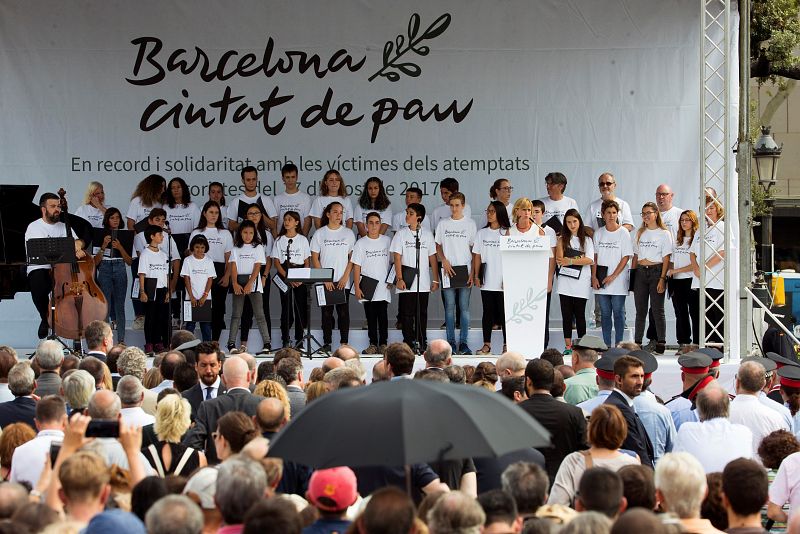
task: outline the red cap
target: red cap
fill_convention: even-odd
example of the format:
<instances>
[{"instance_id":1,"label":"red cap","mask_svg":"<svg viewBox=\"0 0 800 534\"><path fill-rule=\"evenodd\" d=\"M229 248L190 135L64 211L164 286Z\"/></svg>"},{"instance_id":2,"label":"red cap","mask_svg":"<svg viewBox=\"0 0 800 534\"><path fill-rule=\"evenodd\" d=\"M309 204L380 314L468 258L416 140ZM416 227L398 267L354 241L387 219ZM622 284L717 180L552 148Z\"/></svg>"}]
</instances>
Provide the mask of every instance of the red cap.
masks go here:
<instances>
[{"instance_id":1,"label":"red cap","mask_svg":"<svg viewBox=\"0 0 800 534\"><path fill-rule=\"evenodd\" d=\"M784 386L796 388L800 388L800 380L797 380L785 377L780 377L780 384Z\"/></svg>"},{"instance_id":2,"label":"red cap","mask_svg":"<svg viewBox=\"0 0 800 534\"><path fill-rule=\"evenodd\" d=\"M337 511L344 510L354 504L357 498L357 481L354 472L347 466L314 471L309 481L307 496L309 501L317 508L327 511Z\"/></svg>"},{"instance_id":3,"label":"red cap","mask_svg":"<svg viewBox=\"0 0 800 534\"><path fill-rule=\"evenodd\" d=\"M601 369L596 369L596 374L600 377L607 380L614 380L615 375L613 371L609 372Z\"/></svg>"},{"instance_id":4,"label":"red cap","mask_svg":"<svg viewBox=\"0 0 800 534\"><path fill-rule=\"evenodd\" d=\"M707 374L709 371L709 367L695 368L681 367L682 372L689 374Z\"/></svg>"},{"instance_id":5,"label":"red cap","mask_svg":"<svg viewBox=\"0 0 800 534\"><path fill-rule=\"evenodd\" d=\"M720 360L712 360L712 362L709 368L716 368L720 367Z\"/></svg>"}]
</instances>

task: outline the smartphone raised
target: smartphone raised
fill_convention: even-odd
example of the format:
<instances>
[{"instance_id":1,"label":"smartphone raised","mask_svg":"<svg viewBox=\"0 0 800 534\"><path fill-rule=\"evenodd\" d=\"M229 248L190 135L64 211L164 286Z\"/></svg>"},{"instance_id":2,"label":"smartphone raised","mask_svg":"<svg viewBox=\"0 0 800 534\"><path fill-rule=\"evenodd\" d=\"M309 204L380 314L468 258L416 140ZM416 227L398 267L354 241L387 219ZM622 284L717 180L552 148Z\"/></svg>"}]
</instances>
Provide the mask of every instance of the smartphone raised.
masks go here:
<instances>
[{"instance_id":1,"label":"smartphone raised","mask_svg":"<svg viewBox=\"0 0 800 534\"><path fill-rule=\"evenodd\" d=\"M49 450L50 455L51 467L54 467L63 442L59 441L52 441L50 445L50 452Z\"/></svg>"},{"instance_id":2,"label":"smartphone raised","mask_svg":"<svg viewBox=\"0 0 800 534\"><path fill-rule=\"evenodd\" d=\"M110 438L114 438L119 437L119 420L115 419L94 419L89 422L85 435L87 437Z\"/></svg>"}]
</instances>

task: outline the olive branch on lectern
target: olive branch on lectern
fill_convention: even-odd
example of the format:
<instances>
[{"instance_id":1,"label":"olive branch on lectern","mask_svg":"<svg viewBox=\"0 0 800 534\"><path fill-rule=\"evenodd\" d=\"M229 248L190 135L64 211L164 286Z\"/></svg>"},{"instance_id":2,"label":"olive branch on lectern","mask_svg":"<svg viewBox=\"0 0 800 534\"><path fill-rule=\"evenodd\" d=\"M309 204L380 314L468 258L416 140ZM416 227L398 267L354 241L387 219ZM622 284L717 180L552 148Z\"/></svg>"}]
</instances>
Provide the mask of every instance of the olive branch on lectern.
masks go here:
<instances>
[{"instance_id":1,"label":"olive branch on lectern","mask_svg":"<svg viewBox=\"0 0 800 534\"><path fill-rule=\"evenodd\" d=\"M383 66L367 80L371 82L378 76L384 77L391 82L395 82L400 79L400 75L395 69L408 76L417 77L421 75L421 67L413 62L398 62L407 52L411 51L421 56L427 56L430 52L429 46L419 44L423 41L432 39L440 35L448 28L452 18L449 13L445 13L435 20L423 33L419 35L420 27L420 17L419 13L414 13L409 20L407 31L407 36L398 35L394 41L388 40L384 46L383 53Z\"/></svg>"},{"instance_id":2,"label":"olive branch on lectern","mask_svg":"<svg viewBox=\"0 0 800 534\"><path fill-rule=\"evenodd\" d=\"M538 307L537 303L545 299L546 295L546 290L542 290L539 294L534 296L533 292L533 288L529 288L526 296L518 301L514 302L512 309L512 314L506 321L507 323L512 322L516 324L520 324L524 321L528 322L533 320L533 316L530 312L539 308Z\"/></svg>"}]
</instances>

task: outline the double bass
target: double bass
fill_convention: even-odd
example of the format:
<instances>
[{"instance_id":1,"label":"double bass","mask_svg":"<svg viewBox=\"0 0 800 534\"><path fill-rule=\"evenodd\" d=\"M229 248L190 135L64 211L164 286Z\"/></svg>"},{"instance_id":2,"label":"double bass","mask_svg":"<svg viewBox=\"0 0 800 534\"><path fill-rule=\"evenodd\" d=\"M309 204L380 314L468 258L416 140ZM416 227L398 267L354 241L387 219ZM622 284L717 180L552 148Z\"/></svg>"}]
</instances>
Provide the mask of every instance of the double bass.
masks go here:
<instances>
[{"instance_id":1,"label":"double bass","mask_svg":"<svg viewBox=\"0 0 800 534\"><path fill-rule=\"evenodd\" d=\"M106 320L108 309L106 297L95 281L95 266L91 254L70 263L56 264L53 268L54 287L50 304L54 312L49 318L57 336L78 341L84 337L84 327L94 320ZM65 223L67 235L73 235L67 210L66 191L62 188L58 192L61 203L64 225Z\"/></svg>"}]
</instances>

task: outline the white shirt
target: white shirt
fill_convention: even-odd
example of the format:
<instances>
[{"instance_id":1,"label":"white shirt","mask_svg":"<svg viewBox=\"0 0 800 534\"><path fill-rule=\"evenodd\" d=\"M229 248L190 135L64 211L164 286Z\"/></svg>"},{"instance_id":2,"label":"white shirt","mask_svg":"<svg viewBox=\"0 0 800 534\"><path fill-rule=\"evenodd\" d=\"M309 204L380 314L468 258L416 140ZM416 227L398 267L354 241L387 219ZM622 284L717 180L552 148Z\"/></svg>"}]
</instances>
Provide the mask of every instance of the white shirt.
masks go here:
<instances>
[{"instance_id":1,"label":"white shirt","mask_svg":"<svg viewBox=\"0 0 800 534\"><path fill-rule=\"evenodd\" d=\"M452 211L449 204L442 204L434 209L431 220L434 229L437 228L440 221L451 217ZM465 204L463 212L464 218L470 219L472 216L471 208L469 204ZM429 218L427 214L425 218Z\"/></svg>"},{"instance_id":2,"label":"white shirt","mask_svg":"<svg viewBox=\"0 0 800 534\"><path fill-rule=\"evenodd\" d=\"M480 289L483 291L503 291L502 255L500 253L500 245L501 229L492 229L488 226L479 230L474 240L473 253L479 255L481 264L486 264L483 284ZM474 273L473 276L476 276L480 273Z\"/></svg>"},{"instance_id":3,"label":"white shirt","mask_svg":"<svg viewBox=\"0 0 800 534\"><path fill-rule=\"evenodd\" d=\"M319 228L312 237L310 245L311 251L319 254L319 261L322 268L334 268L334 282L338 282L344 274L349 260L349 255L352 250L355 243L355 237L352 231L342 224L338 229L333 230L326 226Z\"/></svg>"},{"instance_id":4,"label":"white shirt","mask_svg":"<svg viewBox=\"0 0 800 534\"><path fill-rule=\"evenodd\" d=\"M126 216L126 218L134 220L134 222L138 222L148 217L153 208L161 208L162 204L158 202L155 203L151 206L144 206L141 201L141 197L134 197L131 201Z\"/></svg>"},{"instance_id":5,"label":"white shirt","mask_svg":"<svg viewBox=\"0 0 800 534\"><path fill-rule=\"evenodd\" d=\"M211 388L211 394L210 398L213 399L217 398L221 381L220 377L218 376L213 384L209 386L202 382L203 381L199 382L199 387L200 385L203 400L207 400L206 398L208 389Z\"/></svg>"},{"instance_id":6,"label":"white shirt","mask_svg":"<svg viewBox=\"0 0 800 534\"><path fill-rule=\"evenodd\" d=\"M239 215L239 206L240 202L248 205L256 203L260 200L264 210L269 218L275 218L277 214L275 207L270 197L260 194L250 197L243 194L232 200L227 209L227 219L239 223L243 220Z\"/></svg>"},{"instance_id":7,"label":"white shirt","mask_svg":"<svg viewBox=\"0 0 800 534\"><path fill-rule=\"evenodd\" d=\"M191 284L191 294L197 299L202 298L209 278L216 278L216 273L213 262L207 255L200 259L196 258L193 254L185 258L180 272L180 276L189 276ZM207 296L207 300L211 300L210 290Z\"/></svg>"},{"instance_id":8,"label":"white shirt","mask_svg":"<svg viewBox=\"0 0 800 534\"><path fill-rule=\"evenodd\" d=\"M271 258L277 258L281 264L286 261L287 249L288 248L290 259L290 263L294 265L303 265L306 259L310 258L311 254L310 244L305 236L298 234L292 238L292 244L289 244L289 238L285 235L280 236L275 242L271 254Z\"/></svg>"},{"instance_id":9,"label":"white shirt","mask_svg":"<svg viewBox=\"0 0 800 534\"><path fill-rule=\"evenodd\" d=\"M591 279L591 265L582 265L580 272L580 277L577 279L562 275L558 277L558 281L557 294L562 295L586 299L590 298L592 294ZM585 239L583 252L585 257L594 259L595 250L592 239L586 235ZM570 248L581 251L580 242L577 236L572 236L570 242Z\"/></svg>"},{"instance_id":10,"label":"white shirt","mask_svg":"<svg viewBox=\"0 0 800 534\"><path fill-rule=\"evenodd\" d=\"M274 197L274 206L277 213L277 225L278 233L283 227L283 219L286 212L291 211L297 212L300 216L300 226L301 228L306 217L310 215L312 200L310 196L304 192L298 190L296 193L290 194L285 192Z\"/></svg>"},{"instance_id":11,"label":"white shirt","mask_svg":"<svg viewBox=\"0 0 800 534\"><path fill-rule=\"evenodd\" d=\"M385 281L391 265L393 257L389 250L391 243L391 239L384 235L379 235L377 239L371 239L368 235L360 239L354 244L351 260L353 264L361 266L361 275L379 280L373 297L372 302L382 301L391 302L391 294ZM354 286L351 293L355 294Z\"/></svg>"},{"instance_id":12,"label":"white shirt","mask_svg":"<svg viewBox=\"0 0 800 534\"><path fill-rule=\"evenodd\" d=\"M8 383L0 383L0 402L5 402L10 401L15 399L14 395L10 391Z\"/></svg>"},{"instance_id":13,"label":"white shirt","mask_svg":"<svg viewBox=\"0 0 800 534\"><path fill-rule=\"evenodd\" d=\"M800 452L796 452L786 457L781 464L775 477L769 489L769 501L781 506L788 501L790 510L795 510L800 502L800 473ZM792 512L788 513L791 517Z\"/></svg>"},{"instance_id":14,"label":"white shirt","mask_svg":"<svg viewBox=\"0 0 800 534\"><path fill-rule=\"evenodd\" d=\"M793 434L795 433L794 420L788 407L785 406L781 403L775 401L768 397L767 394L761 391L758 397L760 402L764 405L780 414L785 422L790 427Z\"/></svg>"},{"instance_id":15,"label":"white shirt","mask_svg":"<svg viewBox=\"0 0 800 534\"><path fill-rule=\"evenodd\" d=\"M262 266L267 262L263 245L255 245L251 244L245 244L241 247L234 247L230 255L229 262L236 263L237 275L251 275L256 263ZM255 285L253 291L259 293L263 292L263 286L261 282L261 276L257 276Z\"/></svg>"},{"instance_id":16,"label":"white shirt","mask_svg":"<svg viewBox=\"0 0 800 534\"><path fill-rule=\"evenodd\" d=\"M392 220L392 211L390 206L383 210L379 210L363 208L357 203L356 203L353 217L354 223L360 222L366 225L367 221L366 220L368 213L375 212L380 215L381 223L386 224L391 228Z\"/></svg>"},{"instance_id":17,"label":"white shirt","mask_svg":"<svg viewBox=\"0 0 800 534\"><path fill-rule=\"evenodd\" d=\"M673 239L669 231L657 228L644 230L638 238L633 233L633 251L637 256L639 260L646 260L655 263L663 262L663 258L671 254L673 246Z\"/></svg>"},{"instance_id":18,"label":"white shirt","mask_svg":"<svg viewBox=\"0 0 800 534\"><path fill-rule=\"evenodd\" d=\"M601 210L603 199L599 198L592 202L588 207L583 218L584 225L589 227L596 231L600 226L605 224L604 221L599 224L598 220L602 221L602 215ZM627 202L618 197L613 200L621 207L617 219L618 224L623 225L628 224L632 226L634 222L631 208Z\"/></svg>"},{"instance_id":19,"label":"white shirt","mask_svg":"<svg viewBox=\"0 0 800 534\"><path fill-rule=\"evenodd\" d=\"M158 248L166 255L171 257L172 261L179 260L181 259L180 253L174 240L165 229L163 232L164 238ZM140 232L134 237L133 246L133 252L132 257L135 258L139 256L144 250L148 248L148 244L146 240L145 232Z\"/></svg>"},{"instance_id":20,"label":"white shirt","mask_svg":"<svg viewBox=\"0 0 800 534\"><path fill-rule=\"evenodd\" d=\"M753 451L757 451L762 439L773 431L783 429L791 432L791 426L787 425L782 416L761 403L757 395L739 394L730 402L730 414L729 418L732 423L744 425L752 431L752 445Z\"/></svg>"},{"instance_id":21,"label":"white shirt","mask_svg":"<svg viewBox=\"0 0 800 534\"><path fill-rule=\"evenodd\" d=\"M177 234L189 234L198 226L200 217L200 210L194 202L190 202L186 205L176 204L175 208L170 208L167 203L163 207L167 214L166 220L168 221L171 232Z\"/></svg>"},{"instance_id":22,"label":"white shirt","mask_svg":"<svg viewBox=\"0 0 800 534\"><path fill-rule=\"evenodd\" d=\"M13 482L29 482L34 488L39 480L43 467L46 456L50 451L50 446L53 441L63 441L64 437L63 431L59 430L41 430L34 439L18 446L13 453L9 478Z\"/></svg>"},{"instance_id":23,"label":"white shirt","mask_svg":"<svg viewBox=\"0 0 800 534\"><path fill-rule=\"evenodd\" d=\"M708 262L713 258L718 257L715 252L724 252L725 247L724 238L724 221L720 220L713 226L708 225L705 241L705 261ZM725 264L724 257L717 264L710 268L705 269L705 277L706 287L711 289L724 290L724 275L722 272ZM700 246L704 240L700 238L698 233L695 238L690 250L696 257L697 262L702 272L704 268L701 262ZM699 289L699 277L693 277L691 289Z\"/></svg>"},{"instance_id":24,"label":"white shirt","mask_svg":"<svg viewBox=\"0 0 800 534\"><path fill-rule=\"evenodd\" d=\"M675 269L682 268L690 265L691 263L690 255L692 238L687 236L683 237L683 243L679 245L674 242L673 250L671 260ZM690 271L678 273L673 275L673 279L688 279L693 277L693 273Z\"/></svg>"},{"instance_id":25,"label":"white shirt","mask_svg":"<svg viewBox=\"0 0 800 534\"><path fill-rule=\"evenodd\" d=\"M54 224L47 223L41 217L28 225L25 234L26 248L27 246L27 241L34 238L44 238L67 237L65 223L58 222ZM49 265L31 265L26 268L28 274L35 270L42 269L49 269ZM72 237L77 238L73 229L72 231Z\"/></svg>"},{"instance_id":26,"label":"white shirt","mask_svg":"<svg viewBox=\"0 0 800 534\"><path fill-rule=\"evenodd\" d=\"M226 229L219 229L215 227L207 227L202 230L195 230L190 234L190 239L199 234L205 236L209 244L209 250L206 256L211 258L213 262L220 263L225 263L225 254L231 252L233 248L233 240L230 232Z\"/></svg>"},{"instance_id":27,"label":"white shirt","mask_svg":"<svg viewBox=\"0 0 800 534\"><path fill-rule=\"evenodd\" d=\"M570 209L579 209L576 201L572 198L565 196L562 197L562 199L557 201L552 199L548 196L539 199L545 204L545 210L542 221L546 222L555 215L563 225L565 213ZM584 221L585 224L588 221Z\"/></svg>"},{"instance_id":28,"label":"white shirt","mask_svg":"<svg viewBox=\"0 0 800 534\"><path fill-rule=\"evenodd\" d=\"M623 270L615 280L601 289L594 290L594 294L613 295L627 295L629 291L629 272L630 258L633 254L630 232L624 227L620 226L616 231L611 232L605 227L598 229L593 238L597 266L608 266L608 275L613 274L623 257L628 257L628 262Z\"/></svg>"},{"instance_id":29,"label":"white shirt","mask_svg":"<svg viewBox=\"0 0 800 534\"><path fill-rule=\"evenodd\" d=\"M487 226L488 222L487 216L485 210L481 212L479 221L477 225L479 229L483 228ZM508 215L509 223L512 223L512 216L514 203L510 202L509 204L505 205L507 214Z\"/></svg>"},{"instance_id":30,"label":"white shirt","mask_svg":"<svg viewBox=\"0 0 800 534\"><path fill-rule=\"evenodd\" d=\"M76 209L75 214L76 215L86 220L95 228L102 228L103 226L102 222L104 217L104 212L90 204L83 204Z\"/></svg>"},{"instance_id":31,"label":"white shirt","mask_svg":"<svg viewBox=\"0 0 800 534\"><path fill-rule=\"evenodd\" d=\"M680 215L684 210L675 206L666 211L659 211L663 222L671 234L673 243L676 240L679 227L679 221Z\"/></svg>"},{"instance_id":32,"label":"white shirt","mask_svg":"<svg viewBox=\"0 0 800 534\"><path fill-rule=\"evenodd\" d=\"M435 239L436 245L441 245L443 256L449 261L452 266L456 266L471 265L472 256L471 250L477 230L475 222L470 218L465 216L457 220L452 218L442 219L438 224L436 228Z\"/></svg>"},{"instance_id":33,"label":"white shirt","mask_svg":"<svg viewBox=\"0 0 800 534\"><path fill-rule=\"evenodd\" d=\"M154 252L148 248L141 253L139 259L138 270L138 274L144 274L145 278L155 278L157 281L156 288L166 288L168 283L168 259L166 255L163 251Z\"/></svg>"},{"instance_id":34,"label":"white shirt","mask_svg":"<svg viewBox=\"0 0 800 534\"><path fill-rule=\"evenodd\" d=\"M408 228L408 224L407 224L405 219L406 215L405 209L394 214L392 218L391 229L396 233L405 228ZM433 233L434 229L432 225L430 217L426 216L421 223L421 227L426 229L432 233Z\"/></svg>"},{"instance_id":35,"label":"white shirt","mask_svg":"<svg viewBox=\"0 0 800 534\"><path fill-rule=\"evenodd\" d=\"M354 218L354 212L352 203L350 197L328 196L319 196L314 199L311 206L310 215L313 217L321 219L325 209L331 202L339 202L343 207L343 217L342 222L343 227L348 220Z\"/></svg>"},{"instance_id":36,"label":"white shirt","mask_svg":"<svg viewBox=\"0 0 800 534\"><path fill-rule=\"evenodd\" d=\"M420 274L415 278L411 287L404 290L397 289L395 293L415 292L419 283L419 292L429 292L431 288L430 262L429 257L436 254L434 237L426 228L420 228L419 236L420 242L420 252L419 256L420 266ZM407 227L395 234L390 246L390 251L401 255L401 265L416 268L416 233ZM402 273L396 273L398 278L402 277Z\"/></svg>"},{"instance_id":37,"label":"white shirt","mask_svg":"<svg viewBox=\"0 0 800 534\"><path fill-rule=\"evenodd\" d=\"M153 424L155 421L155 417L146 413L142 408L137 406L138 407L121 408L121 416L123 421L130 426L137 426L142 427Z\"/></svg>"},{"instance_id":38,"label":"white shirt","mask_svg":"<svg viewBox=\"0 0 800 534\"><path fill-rule=\"evenodd\" d=\"M750 459L754 458L754 452L752 447L753 439L750 429L742 425L732 423L726 418L716 418L702 422L685 422L681 424L677 434L673 452L687 452L696 457L703 467L706 473L717 472L722 472L727 463L741 457Z\"/></svg>"}]
</instances>

